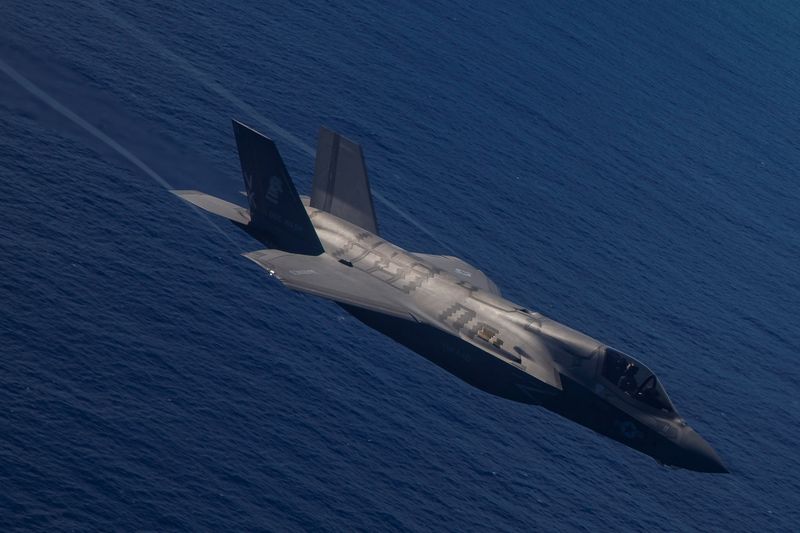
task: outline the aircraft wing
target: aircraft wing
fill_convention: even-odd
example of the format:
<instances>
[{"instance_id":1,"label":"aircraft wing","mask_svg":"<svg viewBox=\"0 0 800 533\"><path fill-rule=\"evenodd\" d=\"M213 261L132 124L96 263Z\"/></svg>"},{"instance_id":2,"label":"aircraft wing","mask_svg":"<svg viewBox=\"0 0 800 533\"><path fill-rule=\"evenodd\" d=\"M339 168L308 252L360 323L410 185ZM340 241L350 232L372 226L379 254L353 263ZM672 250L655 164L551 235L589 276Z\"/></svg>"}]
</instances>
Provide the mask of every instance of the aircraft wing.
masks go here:
<instances>
[{"instance_id":1,"label":"aircraft wing","mask_svg":"<svg viewBox=\"0 0 800 533\"><path fill-rule=\"evenodd\" d=\"M452 256L435 255L418 253L412 253L419 258L432 264L438 268L447 272L459 280L465 281L479 288L487 291L498 296L502 295L496 284L490 279L480 270L460 259Z\"/></svg>"},{"instance_id":2,"label":"aircraft wing","mask_svg":"<svg viewBox=\"0 0 800 533\"><path fill-rule=\"evenodd\" d=\"M510 363L518 368L522 368L528 373L540 381L557 390L563 390L560 374L549 357L533 353L510 351L501 343L493 342L492 331L486 333L480 331L474 337L459 331L458 336L464 341L478 348Z\"/></svg>"},{"instance_id":3,"label":"aircraft wing","mask_svg":"<svg viewBox=\"0 0 800 533\"><path fill-rule=\"evenodd\" d=\"M288 288L346 304L409 320L417 320L408 301L407 295L368 274L339 261L325 253L315 256L289 253L281 250L265 249L244 254L243 255L265 269L272 276L276 277Z\"/></svg>"}]
</instances>

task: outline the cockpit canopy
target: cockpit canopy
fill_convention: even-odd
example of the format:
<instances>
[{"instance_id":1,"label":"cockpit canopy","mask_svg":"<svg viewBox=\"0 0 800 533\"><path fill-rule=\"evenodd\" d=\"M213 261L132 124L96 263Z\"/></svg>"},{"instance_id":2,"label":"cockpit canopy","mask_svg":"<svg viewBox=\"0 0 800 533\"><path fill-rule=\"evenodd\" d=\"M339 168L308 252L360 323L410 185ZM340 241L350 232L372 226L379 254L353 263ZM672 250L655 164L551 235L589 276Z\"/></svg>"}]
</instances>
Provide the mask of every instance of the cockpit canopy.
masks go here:
<instances>
[{"instance_id":1,"label":"cockpit canopy","mask_svg":"<svg viewBox=\"0 0 800 533\"><path fill-rule=\"evenodd\" d=\"M674 413L675 409L657 377L644 365L630 356L607 346L605 350L602 372L603 377L613 385L633 399L649 406L667 413Z\"/></svg>"}]
</instances>

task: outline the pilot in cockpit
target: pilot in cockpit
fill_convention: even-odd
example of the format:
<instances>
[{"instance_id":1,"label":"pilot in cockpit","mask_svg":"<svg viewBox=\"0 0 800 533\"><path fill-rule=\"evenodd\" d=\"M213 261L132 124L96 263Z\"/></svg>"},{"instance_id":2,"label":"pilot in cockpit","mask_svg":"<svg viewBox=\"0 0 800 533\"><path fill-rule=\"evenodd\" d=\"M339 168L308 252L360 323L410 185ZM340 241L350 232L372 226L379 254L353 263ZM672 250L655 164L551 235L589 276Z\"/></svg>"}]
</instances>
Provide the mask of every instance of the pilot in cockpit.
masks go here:
<instances>
[{"instance_id":1,"label":"pilot in cockpit","mask_svg":"<svg viewBox=\"0 0 800 533\"><path fill-rule=\"evenodd\" d=\"M620 389L632 396L636 393L638 387L635 376L640 369L632 362L628 362L623 374L617 384Z\"/></svg>"},{"instance_id":2,"label":"pilot in cockpit","mask_svg":"<svg viewBox=\"0 0 800 533\"><path fill-rule=\"evenodd\" d=\"M605 371L605 375L607 379L616 385L618 385L620 379L623 375L626 369L628 363L626 359L618 356L614 356L609 358L606 363Z\"/></svg>"}]
</instances>

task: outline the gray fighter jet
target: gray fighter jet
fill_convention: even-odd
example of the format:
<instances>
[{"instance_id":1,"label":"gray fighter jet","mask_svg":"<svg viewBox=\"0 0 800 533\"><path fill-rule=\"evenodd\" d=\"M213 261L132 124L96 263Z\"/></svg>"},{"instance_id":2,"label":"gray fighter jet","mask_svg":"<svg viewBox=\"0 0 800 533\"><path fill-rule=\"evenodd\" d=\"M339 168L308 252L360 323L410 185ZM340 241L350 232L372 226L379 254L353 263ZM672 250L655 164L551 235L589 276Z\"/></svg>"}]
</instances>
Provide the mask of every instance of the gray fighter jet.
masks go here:
<instances>
[{"instance_id":1,"label":"gray fighter jet","mask_svg":"<svg viewBox=\"0 0 800 533\"><path fill-rule=\"evenodd\" d=\"M402 344L475 387L504 398L543 407L655 458L659 463L704 472L728 472L716 453L679 415L658 378L643 363L595 339L503 298L496 284L475 267L455 257L409 252L380 237L361 146L336 133L321 128L311 198L299 196L273 141L235 120L233 124L249 205L248 209L197 191L172 191L177 195L200 208L230 220L268 248L243 254L289 288L332 300L362 322Z\"/></svg>"}]
</instances>

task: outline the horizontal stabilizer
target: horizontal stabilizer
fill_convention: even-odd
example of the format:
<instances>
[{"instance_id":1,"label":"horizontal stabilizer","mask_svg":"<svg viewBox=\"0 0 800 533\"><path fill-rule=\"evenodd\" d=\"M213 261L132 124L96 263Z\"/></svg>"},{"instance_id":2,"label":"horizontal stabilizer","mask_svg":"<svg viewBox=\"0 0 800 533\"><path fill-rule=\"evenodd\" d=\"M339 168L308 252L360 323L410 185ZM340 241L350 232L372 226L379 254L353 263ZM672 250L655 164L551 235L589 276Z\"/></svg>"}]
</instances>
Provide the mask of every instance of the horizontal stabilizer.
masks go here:
<instances>
[{"instance_id":1,"label":"horizontal stabilizer","mask_svg":"<svg viewBox=\"0 0 800 533\"><path fill-rule=\"evenodd\" d=\"M312 184L311 207L327 212L362 228L374 234L378 234L377 224L368 177L361 146L335 132L323 127L320 131L315 164L315 171Z\"/></svg>"},{"instance_id":2,"label":"horizontal stabilizer","mask_svg":"<svg viewBox=\"0 0 800 533\"><path fill-rule=\"evenodd\" d=\"M245 208L210 195L194 190L171 190L172 193L186 201L208 212L221 216L241 225L246 226L250 221L250 217L249 210Z\"/></svg>"}]
</instances>

